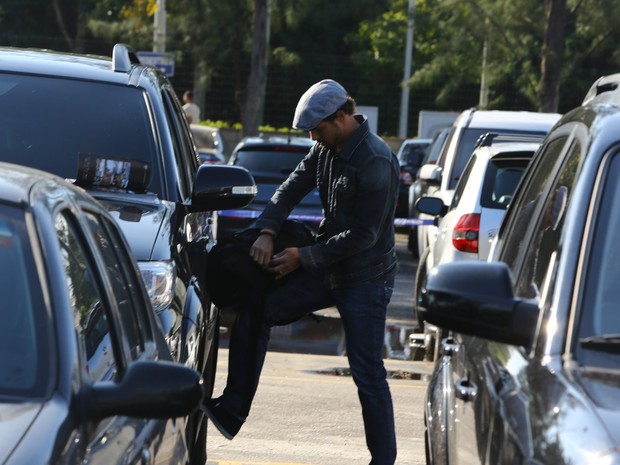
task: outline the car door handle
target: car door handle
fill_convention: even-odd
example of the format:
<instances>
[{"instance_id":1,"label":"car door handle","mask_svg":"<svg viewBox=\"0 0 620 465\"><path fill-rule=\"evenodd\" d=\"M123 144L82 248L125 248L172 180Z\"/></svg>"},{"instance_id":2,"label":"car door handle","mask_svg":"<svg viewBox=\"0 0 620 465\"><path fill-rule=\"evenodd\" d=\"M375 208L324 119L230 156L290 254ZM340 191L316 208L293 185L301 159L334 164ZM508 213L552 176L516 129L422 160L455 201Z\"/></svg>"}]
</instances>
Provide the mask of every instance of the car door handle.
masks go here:
<instances>
[{"instance_id":1,"label":"car door handle","mask_svg":"<svg viewBox=\"0 0 620 465\"><path fill-rule=\"evenodd\" d=\"M455 382L455 395L457 398L466 402L472 401L477 395L477 387L467 379L461 379Z\"/></svg>"}]
</instances>

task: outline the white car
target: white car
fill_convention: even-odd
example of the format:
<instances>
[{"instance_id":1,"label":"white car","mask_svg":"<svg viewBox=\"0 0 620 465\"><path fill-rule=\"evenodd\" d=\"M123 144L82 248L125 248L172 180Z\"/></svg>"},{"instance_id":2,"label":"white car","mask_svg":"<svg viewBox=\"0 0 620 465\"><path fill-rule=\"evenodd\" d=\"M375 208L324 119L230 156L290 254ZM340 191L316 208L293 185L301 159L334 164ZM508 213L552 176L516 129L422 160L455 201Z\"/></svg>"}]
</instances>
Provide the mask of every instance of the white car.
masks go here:
<instances>
[{"instance_id":1,"label":"white car","mask_svg":"<svg viewBox=\"0 0 620 465\"><path fill-rule=\"evenodd\" d=\"M414 291L414 302L417 304L421 287L432 268L441 263L466 260L486 260L489 254L491 243L499 228L507 207L529 161L540 144L536 143L492 143L492 135L475 149L455 189L451 204L446 205L440 197L422 197L417 204L418 210L437 219L436 233L420 259L418 266ZM437 330L429 325L422 325L418 317L419 325L424 328L424 345L426 359L433 359L436 355L434 348Z\"/></svg>"},{"instance_id":2,"label":"white car","mask_svg":"<svg viewBox=\"0 0 620 465\"><path fill-rule=\"evenodd\" d=\"M497 133L516 142L532 136L541 138L546 134L560 117L558 113L541 113L521 111L501 111L497 110L485 111L470 109L463 112L454 122L436 164L428 164L421 167L418 177L421 182L427 184L426 194L440 197L447 206L451 203L455 187L479 137L487 133ZM418 251L420 257L428 245L431 237L436 234L433 226L418 227ZM421 214L420 219L429 218Z\"/></svg>"}]
</instances>

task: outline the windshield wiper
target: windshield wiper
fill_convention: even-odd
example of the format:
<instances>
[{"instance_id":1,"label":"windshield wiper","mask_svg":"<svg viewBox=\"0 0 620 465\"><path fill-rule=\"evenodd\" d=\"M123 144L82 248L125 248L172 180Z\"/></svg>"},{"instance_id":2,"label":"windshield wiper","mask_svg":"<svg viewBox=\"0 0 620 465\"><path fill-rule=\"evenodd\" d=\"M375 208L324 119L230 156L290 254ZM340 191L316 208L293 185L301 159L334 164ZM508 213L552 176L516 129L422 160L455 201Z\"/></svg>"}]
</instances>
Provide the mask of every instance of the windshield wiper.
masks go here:
<instances>
[{"instance_id":1,"label":"windshield wiper","mask_svg":"<svg viewBox=\"0 0 620 465\"><path fill-rule=\"evenodd\" d=\"M620 353L620 333L616 334L606 334L598 336L591 336L579 339L580 344L584 347L590 348L596 350L607 351L612 352L616 352Z\"/></svg>"}]
</instances>

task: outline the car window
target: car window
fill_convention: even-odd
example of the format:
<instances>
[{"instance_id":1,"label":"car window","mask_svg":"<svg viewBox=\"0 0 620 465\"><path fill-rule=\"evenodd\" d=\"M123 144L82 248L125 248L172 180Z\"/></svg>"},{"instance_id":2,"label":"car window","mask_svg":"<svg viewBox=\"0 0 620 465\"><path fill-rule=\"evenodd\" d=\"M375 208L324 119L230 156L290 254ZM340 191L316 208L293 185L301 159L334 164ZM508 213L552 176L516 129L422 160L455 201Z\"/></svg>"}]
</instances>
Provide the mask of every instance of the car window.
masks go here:
<instances>
[{"instance_id":1,"label":"car window","mask_svg":"<svg viewBox=\"0 0 620 465\"><path fill-rule=\"evenodd\" d=\"M66 280L74 315L74 323L85 354L87 370L94 381L110 380L114 377L117 368L113 348L109 318L100 294L91 262L87 258L84 246L67 214L63 213L56 215L55 224L57 238L59 242Z\"/></svg>"},{"instance_id":2,"label":"car window","mask_svg":"<svg viewBox=\"0 0 620 465\"><path fill-rule=\"evenodd\" d=\"M124 335L128 345L128 349L132 359L137 359L144 351L147 342L151 340L150 333L150 326L139 306L146 304L139 299L138 287L141 283L132 279L136 273L129 273L127 268L129 259L120 245L120 239L112 234L112 228L105 228L103 219L91 213L86 213L85 217L94 236L98 247L105 262L107 274L111 284L114 298L118 305L119 317Z\"/></svg>"},{"instance_id":3,"label":"car window","mask_svg":"<svg viewBox=\"0 0 620 465\"><path fill-rule=\"evenodd\" d=\"M620 249L617 245L617 238L620 227L620 185L617 181L620 177L620 154L616 153L613 157L609 167L605 174L605 181L602 191L602 200L595 215L594 235L593 242L594 246L590 248L591 254L585 274L586 279L578 326L578 340L609 335L620 334L620 318L618 318L618 307L620 300L620 287L617 280L620 275ZM599 350L594 353L581 345L577 345L577 357L581 363L589 366L603 364L609 367L617 368L618 355Z\"/></svg>"},{"instance_id":4,"label":"car window","mask_svg":"<svg viewBox=\"0 0 620 465\"><path fill-rule=\"evenodd\" d=\"M180 194L183 199L190 195L192 183L198 165L198 161L191 158L198 158L193 149L189 143L192 140L182 121L185 117L181 108L176 104L171 92L167 89L162 89L162 95L174 150L177 172L179 186L181 190Z\"/></svg>"},{"instance_id":5,"label":"car window","mask_svg":"<svg viewBox=\"0 0 620 465\"><path fill-rule=\"evenodd\" d=\"M564 162L558 177L554 181L547 197L542 204L542 209L536 219L536 224L530 239L526 246L524 261L515 286L515 293L526 298L532 298L539 297L552 253L556 250L563 229L566 208L570 198L578 169L581 153L581 146L575 142L570 149L569 154Z\"/></svg>"},{"instance_id":6,"label":"car window","mask_svg":"<svg viewBox=\"0 0 620 465\"><path fill-rule=\"evenodd\" d=\"M150 116L143 91L132 87L100 83L89 81L0 73L0 160L29 166L51 172L64 178L77 179L79 155L91 155L106 159L138 160L151 166L151 176L148 190L161 195L162 191L157 148L151 124Z\"/></svg>"},{"instance_id":7,"label":"car window","mask_svg":"<svg viewBox=\"0 0 620 465\"><path fill-rule=\"evenodd\" d=\"M468 179L477 161L478 156L475 154L473 154L468 163L456 187L455 191L450 208L453 209L457 207L467 184Z\"/></svg>"},{"instance_id":8,"label":"car window","mask_svg":"<svg viewBox=\"0 0 620 465\"><path fill-rule=\"evenodd\" d=\"M35 263L28 238L24 214L23 210L0 204L0 294L2 301L0 308L0 392L0 402L8 402L12 399L43 397L52 381L53 353L50 330L51 323L47 314L47 308L44 302Z\"/></svg>"},{"instance_id":9,"label":"car window","mask_svg":"<svg viewBox=\"0 0 620 465\"><path fill-rule=\"evenodd\" d=\"M278 176L287 177L297 166L302 160L308 152L308 149L292 150L263 150L257 149L255 150L242 150L237 153L235 164L245 168L252 173L272 173Z\"/></svg>"},{"instance_id":10,"label":"car window","mask_svg":"<svg viewBox=\"0 0 620 465\"><path fill-rule=\"evenodd\" d=\"M566 142L567 137L560 137L550 142L537 157L536 166L530 166L533 174L529 177L528 182L516 203L510 209L510 214L506 221L505 236L500 259L506 263L514 270L528 234L528 228L541 200L541 193L544 192L559 156Z\"/></svg>"},{"instance_id":11,"label":"car window","mask_svg":"<svg viewBox=\"0 0 620 465\"><path fill-rule=\"evenodd\" d=\"M485 208L506 209L509 204L527 166L529 160L525 159L520 159L516 160L491 160L487 167L484 178L481 196L481 206Z\"/></svg>"}]
</instances>

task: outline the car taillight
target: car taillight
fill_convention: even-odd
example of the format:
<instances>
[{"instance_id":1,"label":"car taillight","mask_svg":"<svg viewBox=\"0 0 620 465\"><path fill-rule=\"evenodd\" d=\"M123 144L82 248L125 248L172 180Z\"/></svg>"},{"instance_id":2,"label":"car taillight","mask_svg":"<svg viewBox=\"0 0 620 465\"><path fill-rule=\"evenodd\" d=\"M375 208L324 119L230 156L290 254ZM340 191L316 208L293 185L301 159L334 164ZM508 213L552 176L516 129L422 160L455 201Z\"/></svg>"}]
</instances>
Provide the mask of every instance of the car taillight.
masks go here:
<instances>
[{"instance_id":1,"label":"car taillight","mask_svg":"<svg viewBox=\"0 0 620 465\"><path fill-rule=\"evenodd\" d=\"M478 253L478 242L480 222L480 214L465 214L459 219L452 233L452 242L455 248L460 251L472 253Z\"/></svg>"},{"instance_id":2,"label":"car taillight","mask_svg":"<svg viewBox=\"0 0 620 465\"><path fill-rule=\"evenodd\" d=\"M406 185L410 185L412 184L414 180L412 175L409 171L401 169L400 174L400 182Z\"/></svg>"}]
</instances>

